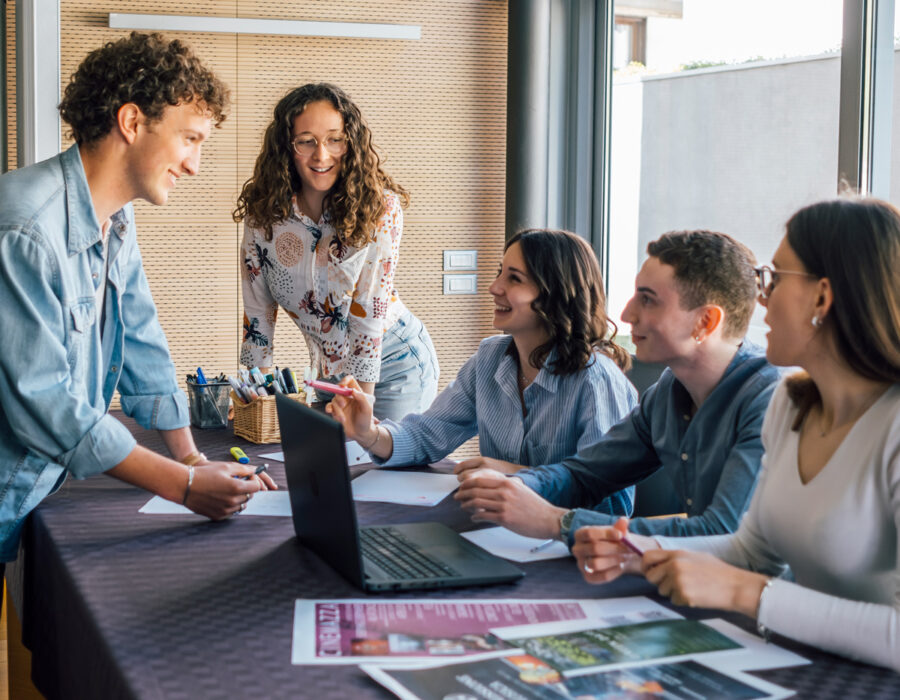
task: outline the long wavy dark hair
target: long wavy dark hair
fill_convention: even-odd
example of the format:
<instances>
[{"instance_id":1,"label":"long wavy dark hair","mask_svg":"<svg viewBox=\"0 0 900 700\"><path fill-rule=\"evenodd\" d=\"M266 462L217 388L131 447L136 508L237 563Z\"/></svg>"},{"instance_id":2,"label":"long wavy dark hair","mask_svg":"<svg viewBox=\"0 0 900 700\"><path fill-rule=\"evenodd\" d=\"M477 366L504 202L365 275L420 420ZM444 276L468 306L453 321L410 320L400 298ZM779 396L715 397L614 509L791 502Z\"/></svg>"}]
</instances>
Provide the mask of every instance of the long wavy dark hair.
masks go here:
<instances>
[{"instance_id":1,"label":"long wavy dark hair","mask_svg":"<svg viewBox=\"0 0 900 700\"><path fill-rule=\"evenodd\" d=\"M630 354L613 340L618 328L607 316L603 280L595 254L587 242L576 234L559 230L531 229L518 232L507 242L504 251L517 242L521 249L529 277L536 283L539 293L532 306L550 336L548 341L534 349L529 358L529 363L536 368L542 367L551 351L556 348L556 357L548 371L553 374L566 375L580 371L592 363L594 351L599 351L608 356L625 372L631 365Z\"/></svg>"},{"instance_id":2,"label":"long wavy dark hair","mask_svg":"<svg viewBox=\"0 0 900 700\"><path fill-rule=\"evenodd\" d=\"M294 121L310 103L323 101L330 103L342 116L348 148L342 159L340 175L325 199L324 206L340 239L352 246L360 247L372 241L379 220L385 213L384 189L391 190L399 196L404 207L409 205L409 194L383 170L368 127L359 109L340 87L326 83L309 83L287 93L275 106L273 119L265 131L262 150L257 159L252 177L244 184L232 216L235 222L246 220L252 227L263 230L266 240L271 240L274 225L287 219L292 212L292 196L301 190L302 184L294 164L291 140Z\"/></svg>"},{"instance_id":3,"label":"long wavy dark hair","mask_svg":"<svg viewBox=\"0 0 900 700\"><path fill-rule=\"evenodd\" d=\"M845 196L804 207L796 212L787 223L787 241L806 271L820 278L828 278L833 292L833 304L818 327L820 333L831 333L840 358L859 375L871 380L890 383L900 383L900 243L900 210L888 202L869 197ZM793 429L798 430L810 408L821 400L818 389L806 372L791 375L787 382L788 394L799 410Z\"/></svg>"}]
</instances>

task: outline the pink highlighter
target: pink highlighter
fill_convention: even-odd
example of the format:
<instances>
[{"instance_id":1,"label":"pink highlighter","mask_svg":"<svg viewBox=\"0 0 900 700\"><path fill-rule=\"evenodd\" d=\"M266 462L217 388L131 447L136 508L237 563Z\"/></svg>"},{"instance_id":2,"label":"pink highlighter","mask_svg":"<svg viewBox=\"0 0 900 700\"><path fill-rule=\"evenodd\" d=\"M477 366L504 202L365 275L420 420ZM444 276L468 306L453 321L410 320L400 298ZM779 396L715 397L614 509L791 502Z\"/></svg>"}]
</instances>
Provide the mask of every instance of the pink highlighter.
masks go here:
<instances>
[{"instance_id":1,"label":"pink highlighter","mask_svg":"<svg viewBox=\"0 0 900 700\"><path fill-rule=\"evenodd\" d=\"M629 539L627 535L623 535L622 539L620 540L620 544L625 546L639 556L643 556L644 552L641 548L637 546L634 542Z\"/></svg>"},{"instance_id":2,"label":"pink highlighter","mask_svg":"<svg viewBox=\"0 0 900 700\"><path fill-rule=\"evenodd\" d=\"M309 386L315 389L346 397L349 397L353 395L353 389L335 384L317 380L305 380L304 383Z\"/></svg>"}]
</instances>

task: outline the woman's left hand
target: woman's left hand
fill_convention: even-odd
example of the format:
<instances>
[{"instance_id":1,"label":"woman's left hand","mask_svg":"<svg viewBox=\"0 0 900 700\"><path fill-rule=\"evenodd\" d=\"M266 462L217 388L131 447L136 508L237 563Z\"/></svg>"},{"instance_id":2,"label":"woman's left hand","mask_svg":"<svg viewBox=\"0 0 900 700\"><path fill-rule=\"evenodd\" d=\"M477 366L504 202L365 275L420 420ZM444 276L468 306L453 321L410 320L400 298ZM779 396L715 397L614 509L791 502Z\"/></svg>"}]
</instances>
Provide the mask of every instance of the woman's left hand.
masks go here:
<instances>
[{"instance_id":1,"label":"woman's left hand","mask_svg":"<svg viewBox=\"0 0 900 700\"><path fill-rule=\"evenodd\" d=\"M728 564L708 553L673 550L649 550L642 557L642 570L647 580L656 585L660 594L668 597L677 605L727 610L740 612L751 617L756 617L760 595L768 579L764 576Z\"/></svg>"}]
</instances>

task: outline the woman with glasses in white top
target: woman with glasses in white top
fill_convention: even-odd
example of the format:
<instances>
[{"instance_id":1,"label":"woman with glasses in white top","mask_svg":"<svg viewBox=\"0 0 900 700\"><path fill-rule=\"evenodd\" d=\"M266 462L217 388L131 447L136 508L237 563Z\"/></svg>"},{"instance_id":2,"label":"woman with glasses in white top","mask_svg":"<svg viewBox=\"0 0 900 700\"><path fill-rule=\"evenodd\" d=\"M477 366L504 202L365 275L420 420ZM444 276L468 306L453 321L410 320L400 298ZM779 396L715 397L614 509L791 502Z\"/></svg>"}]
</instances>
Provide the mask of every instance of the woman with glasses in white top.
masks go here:
<instances>
[{"instance_id":1,"label":"woman with glasses in white top","mask_svg":"<svg viewBox=\"0 0 900 700\"><path fill-rule=\"evenodd\" d=\"M426 410L436 394L439 371L435 351L426 328L402 303L393 285L403 224L402 206L408 206L409 194L382 169L370 131L358 108L339 87L325 83L311 83L288 92L276 106L251 178L245 183L233 215L236 222L244 221L241 261L244 310L241 363L266 369L272 364L275 322L279 305L294 320L307 341L312 363L323 377L337 380L352 373L366 393L375 397L375 416L398 419L408 413Z\"/></svg>"},{"instance_id":2,"label":"woman with glasses in white top","mask_svg":"<svg viewBox=\"0 0 900 700\"><path fill-rule=\"evenodd\" d=\"M772 266L758 268L760 296L769 326L767 356L774 365L801 367L803 371L786 378L775 392L762 427L764 454L761 475L750 507L735 535L696 538L628 537L645 552L639 557L620 544L628 522L620 518L615 527L579 529L573 550L585 579L599 584L625 572L641 573L676 604L737 611L756 619L761 634L770 630L841 655L900 670L900 359L900 210L880 200L853 197L823 202L799 210L787 223L787 233L773 257ZM793 580L780 576L789 570Z\"/></svg>"}]
</instances>

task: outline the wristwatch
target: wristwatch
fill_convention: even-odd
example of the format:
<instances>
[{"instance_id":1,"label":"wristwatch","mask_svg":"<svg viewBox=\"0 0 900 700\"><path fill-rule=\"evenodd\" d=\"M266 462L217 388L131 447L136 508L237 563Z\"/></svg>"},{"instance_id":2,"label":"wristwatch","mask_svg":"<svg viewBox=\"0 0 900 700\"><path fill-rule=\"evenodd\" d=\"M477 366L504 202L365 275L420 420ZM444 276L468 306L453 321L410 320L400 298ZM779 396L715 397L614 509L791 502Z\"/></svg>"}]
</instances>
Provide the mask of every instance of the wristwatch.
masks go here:
<instances>
[{"instance_id":1,"label":"wristwatch","mask_svg":"<svg viewBox=\"0 0 900 700\"><path fill-rule=\"evenodd\" d=\"M564 543L568 543L569 536L571 532L574 518L576 514L576 510L572 509L561 515L559 523L559 534L558 539Z\"/></svg>"}]
</instances>

